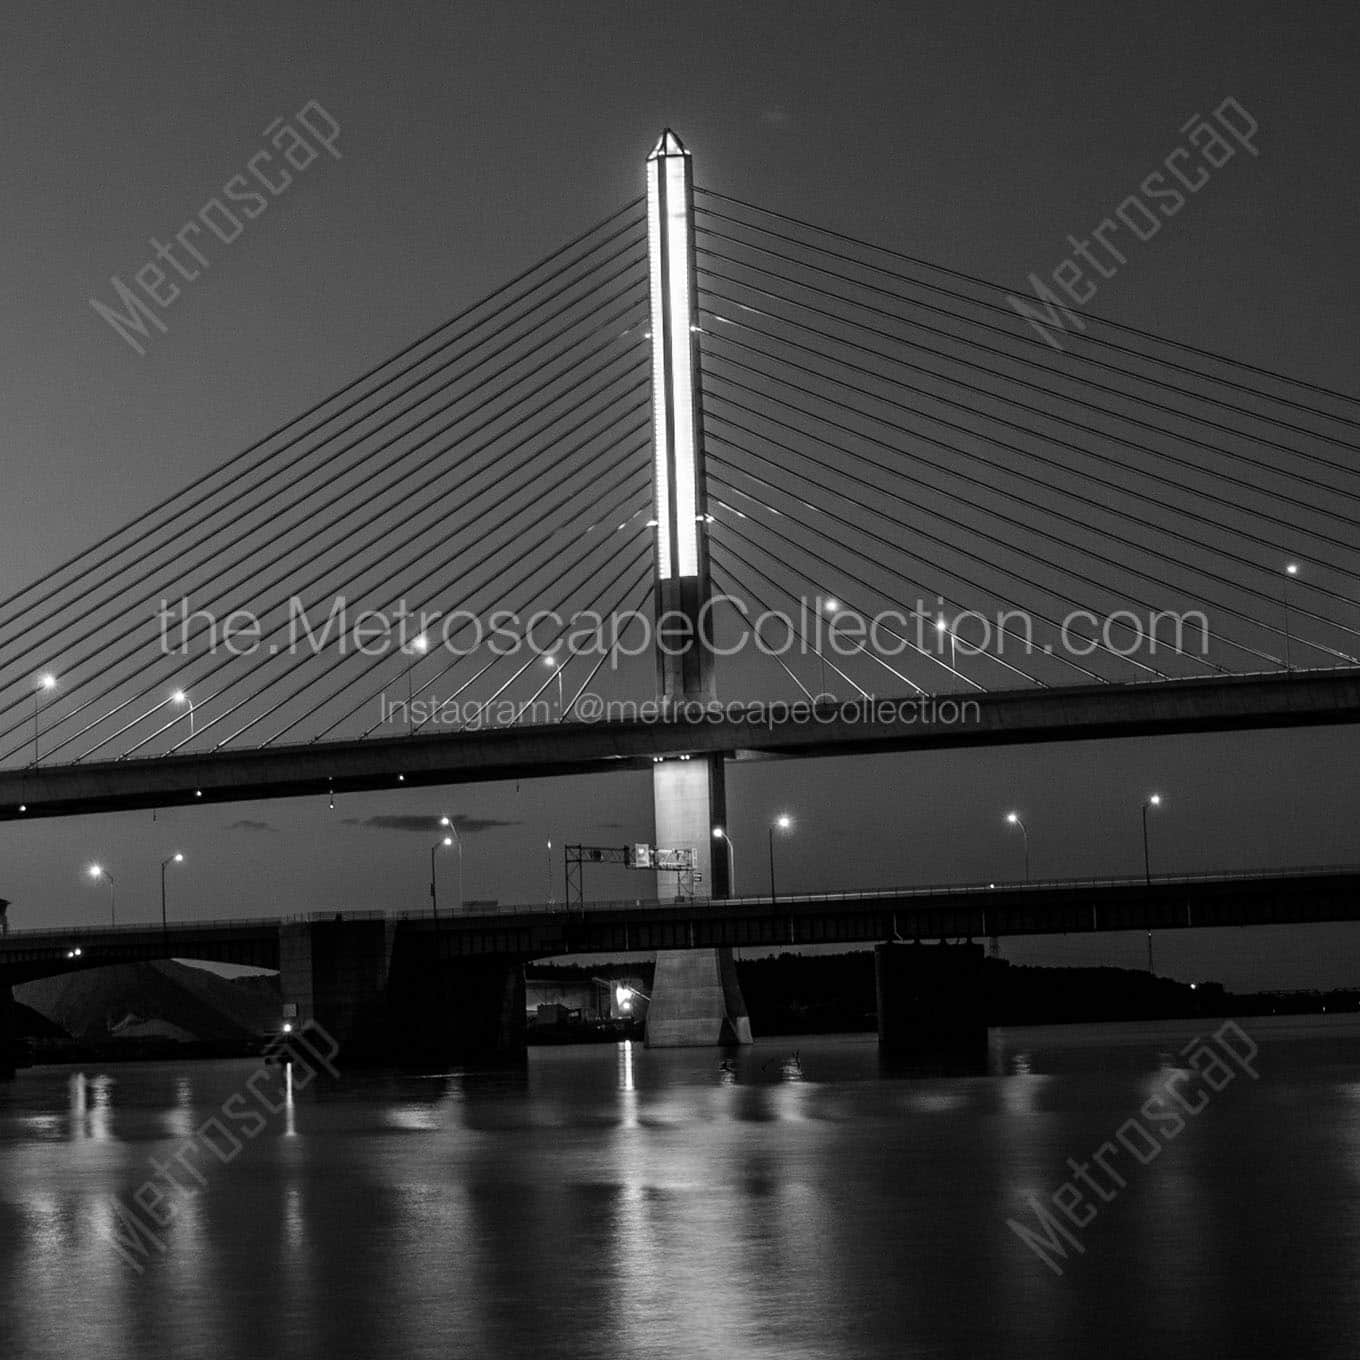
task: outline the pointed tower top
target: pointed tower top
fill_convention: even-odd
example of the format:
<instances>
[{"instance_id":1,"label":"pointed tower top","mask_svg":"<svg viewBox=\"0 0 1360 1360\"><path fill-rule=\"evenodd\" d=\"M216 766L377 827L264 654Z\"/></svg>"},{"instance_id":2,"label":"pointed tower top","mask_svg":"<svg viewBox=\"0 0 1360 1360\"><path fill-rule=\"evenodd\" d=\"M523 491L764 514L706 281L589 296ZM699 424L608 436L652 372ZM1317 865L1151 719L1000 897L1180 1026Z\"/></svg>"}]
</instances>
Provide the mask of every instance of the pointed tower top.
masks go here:
<instances>
[{"instance_id":1,"label":"pointed tower top","mask_svg":"<svg viewBox=\"0 0 1360 1360\"><path fill-rule=\"evenodd\" d=\"M684 155L689 154L676 134L671 129L665 128L649 155L647 160L653 160L663 156Z\"/></svg>"}]
</instances>

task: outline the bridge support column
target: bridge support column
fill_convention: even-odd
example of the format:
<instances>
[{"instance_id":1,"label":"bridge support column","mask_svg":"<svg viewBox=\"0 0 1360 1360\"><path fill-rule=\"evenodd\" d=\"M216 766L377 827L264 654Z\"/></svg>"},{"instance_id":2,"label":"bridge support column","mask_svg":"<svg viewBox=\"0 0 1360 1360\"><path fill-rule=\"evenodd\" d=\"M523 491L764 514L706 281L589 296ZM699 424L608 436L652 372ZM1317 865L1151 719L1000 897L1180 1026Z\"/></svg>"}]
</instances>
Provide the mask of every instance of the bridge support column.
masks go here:
<instances>
[{"instance_id":1,"label":"bridge support column","mask_svg":"<svg viewBox=\"0 0 1360 1360\"><path fill-rule=\"evenodd\" d=\"M295 1024L314 1022L340 1046L339 1063L371 1061L383 1057L383 1026L390 951L388 923L382 920L360 921L328 921L284 922L280 928L280 982L283 1001L296 1006Z\"/></svg>"},{"instance_id":2,"label":"bridge support column","mask_svg":"<svg viewBox=\"0 0 1360 1360\"><path fill-rule=\"evenodd\" d=\"M747 1044L752 1042L750 1023L729 949L666 950L658 953L646 1026L646 1043L653 1047ZM713 827L725 825L725 786L723 758L719 756L665 761L653 766L656 845L671 848L692 847L699 880L694 895L722 899L731 894L726 854L713 854ZM657 896L661 899L676 896L677 874L658 871Z\"/></svg>"},{"instance_id":3,"label":"bridge support column","mask_svg":"<svg viewBox=\"0 0 1360 1360\"><path fill-rule=\"evenodd\" d=\"M880 1053L891 1063L925 1071L980 1071L985 1070L988 1032L983 950L981 945L926 945L889 942L875 947L875 972Z\"/></svg>"},{"instance_id":4,"label":"bridge support column","mask_svg":"<svg viewBox=\"0 0 1360 1360\"><path fill-rule=\"evenodd\" d=\"M649 1047L686 1047L746 1044L753 1042L750 1025L730 949L661 950L657 955L652 994L646 1021L646 1042Z\"/></svg>"}]
</instances>

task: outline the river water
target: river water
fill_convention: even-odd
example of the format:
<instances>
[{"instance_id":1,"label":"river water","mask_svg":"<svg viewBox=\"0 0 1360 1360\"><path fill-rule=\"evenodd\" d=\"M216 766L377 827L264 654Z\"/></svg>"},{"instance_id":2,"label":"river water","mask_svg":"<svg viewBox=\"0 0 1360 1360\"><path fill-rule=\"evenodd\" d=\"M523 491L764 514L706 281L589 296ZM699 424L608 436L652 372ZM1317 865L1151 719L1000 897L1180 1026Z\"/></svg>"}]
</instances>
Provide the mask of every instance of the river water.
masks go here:
<instances>
[{"instance_id":1,"label":"river water","mask_svg":"<svg viewBox=\"0 0 1360 1360\"><path fill-rule=\"evenodd\" d=\"M765 1040L724 1066L715 1051L603 1046L535 1050L517 1074L325 1075L242 1062L32 1068L0 1087L0 1357L313 1358L342 1357L894 1357L1348 1357L1360 1356L1360 1016L1243 1020L1242 1065L1226 1054L1211 1085L1192 1041L1219 1021L993 1031L990 1074L962 1079L883 1076L872 1035ZM1088 1169L1084 1206L1046 1228L1026 1196L1046 1204L1101 1145L1112 1180ZM1167 1082L1194 1107L1173 1133ZM1007 1220L1043 1234L1036 1250Z\"/></svg>"}]
</instances>

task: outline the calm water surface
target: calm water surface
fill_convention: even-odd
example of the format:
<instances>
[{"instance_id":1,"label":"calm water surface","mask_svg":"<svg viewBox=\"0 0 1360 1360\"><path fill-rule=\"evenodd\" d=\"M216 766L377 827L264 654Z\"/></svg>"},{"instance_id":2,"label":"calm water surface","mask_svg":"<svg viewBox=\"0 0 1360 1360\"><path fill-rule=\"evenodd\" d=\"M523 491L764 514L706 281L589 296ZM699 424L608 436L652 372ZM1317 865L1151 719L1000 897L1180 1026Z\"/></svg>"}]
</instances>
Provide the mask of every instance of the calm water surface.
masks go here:
<instances>
[{"instance_id":1,"label":"calm water surface","mask_svg":"<svg viewBox=\"0 0 1360 1360\"><path fill-rule=\"evenodd\" d=\"M882 1077L872 1036L763 1041L722 1070L717 1052L605 1047L535 1050L517 1075L346 1076L297 1088L252 1134L238 1117L239 1152L212 1130L225 1163L194 1132L245 1090L254 1062L32 1068L0 1088L0 1355L7 1357L242 1357L742 1357L1318 1357L1360 1357L1360 1017L1248 1020L1261 1079L1235 1079L1148 1165L1123 1165L1128 1183L1085 1230L1057 1276L1007 1227L1008 1216L1030 1220L1023 1196L1049 1193L1165 1084L1194 1023L994 1031L991 1075L964 1079ZM116 1211L190 1143L205 1184L177 1197L145 1258L112 1245ZM263 1093L277 1093L283 1074L271 1068Z\"/></svg>"}]
</instances>

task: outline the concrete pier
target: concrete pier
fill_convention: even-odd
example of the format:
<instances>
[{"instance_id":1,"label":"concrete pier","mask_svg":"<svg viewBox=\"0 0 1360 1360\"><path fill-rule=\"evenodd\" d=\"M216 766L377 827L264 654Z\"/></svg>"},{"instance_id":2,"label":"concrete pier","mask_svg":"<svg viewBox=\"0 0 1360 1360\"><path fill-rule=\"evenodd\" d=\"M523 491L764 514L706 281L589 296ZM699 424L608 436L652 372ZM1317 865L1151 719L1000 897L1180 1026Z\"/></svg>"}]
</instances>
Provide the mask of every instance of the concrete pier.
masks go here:
<instances>
[{"instance_id":1,"label":"concrete pier","mask_svg":"<svg viewBox=\"0 0 1360 1360\"><path fill-rule=\"evenodd\" d=\"M7 985L0 984L0 1079L12 1078L16 1071L14 1008L12 989Z\"/></svg>"},{"instance_id":2,"label":"concrete pier","mask_svg":"<svg viewBox=\"0 0 1360 1360\"><path fill-rule=\"evenodd\" d=\"M649 1047L679 1047L748 1044L752 1042L750 1023L738 981L730 949L664 950L657 954L652 995L646 1022L646 1042Z\"/></svg>"}]
</instances>

